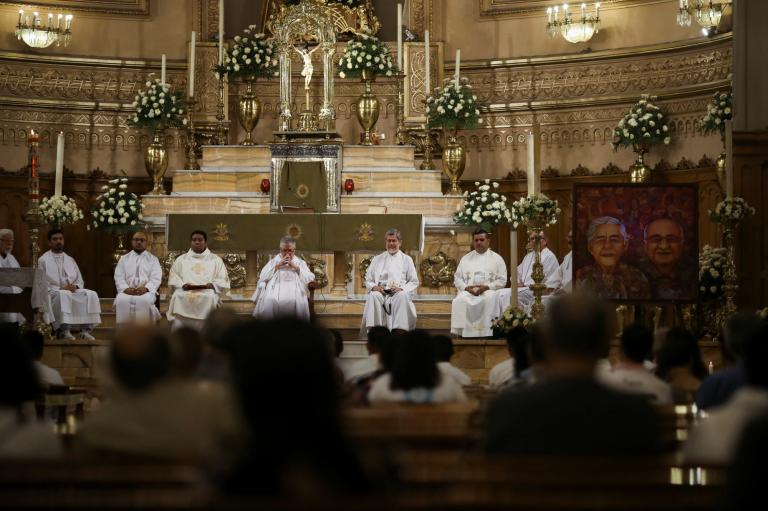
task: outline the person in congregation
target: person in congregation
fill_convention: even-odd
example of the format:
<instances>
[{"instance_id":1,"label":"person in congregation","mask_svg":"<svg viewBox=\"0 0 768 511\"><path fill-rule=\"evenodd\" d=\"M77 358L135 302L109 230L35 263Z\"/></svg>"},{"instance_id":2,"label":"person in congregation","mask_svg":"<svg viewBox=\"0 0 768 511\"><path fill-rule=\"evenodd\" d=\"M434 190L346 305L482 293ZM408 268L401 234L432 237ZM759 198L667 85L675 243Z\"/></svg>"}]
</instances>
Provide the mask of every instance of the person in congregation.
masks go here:
<instances>
[{"instance_id":1,"label":"person in congregation","mask_svg":"<svg viewBox=\"0 0 768 511\"><path fill-rule=\"evenodd\" d=\"M500 388L515 378L515 375L519 373L518 369L525 364L521 364L521 358L528 358L528 342L530 338L530 332L524 327L518 326L509 330L506 334L506 341L507 351L510 358L502 361L492 367L489 373L489 386L492 388Z\"/></svg>"},{"instance_id":2,"label":"person in congregation","mask_svg":"<svg viewBox=\"0 0 768 511\"><path fill-rule=\"evenodd\" d=\"M578 294L565 294L550 301L544 320L540 320L546 355L541 368L543 378L528 388L503 391L490 405L487 413L484 447L486 452L494 454L572 456L609 456L650 455L661 451L661 443L655 414L649 403L639 397L615 391L599 383L594 377L597 361L608 349L609 336L606 306L595 298Z\"/></svg>"},{"instance_id":3,"label":"person in congregation","mask_svg":"<svg viewBox=\"0 0 768 511\"><path fill-rule=\"evenodd\" d=\"M472 382L470 377L460 369L451 363L455 351L452 340L448 335L436 335L432 337L434 345L435 352L438 368L442 373L455 379L460 385L465 386L470 385Z\"/></svg>"},{"instance_id":4,"label":"person in congregation","mask_svg":"<svg viewBox=\"0 0 768 511\"><path fill-rule=\"evenodd\" d=\"M605 384L617 390L645 396L655 403L668 405L673 403L671 387L667 383L648 371L644 363L649 357L653 348L654 336L651 330L640 324L633 324L626 327L621 333L619 359L610 371L599 372L599 379Z\"/></svg>"},{"instance_id":5,"label":"person in congregation","mask_svg":"<svg viewBox=\"0 0 768 511\"><path fill-rule=\"evenodd\" d=\"M412 258L401 251L402 235L398 229L390 229L385 234L386 250L373 258L365 274L365 287L369 291L364 308L360 336L364 339L368 330L375 326L386 326L390 331L397 330L411 331L416 328L416 309L412 300L419 283L418 276Z\"/></svg>"},{"instance_id":6,"label":"person in congregation","mask_svg":"<svg viewBox=\"0 0 768 511\"><path fill-rule=\"evenodd\" d=\"M370 329L367 334L366 348L368 353L368 357L359 360L349 366L345 373L345 381L351 381L368 376L381 369L381 363L380 356L383 345L390 336L389 330L381 325Z\"/></svg>"},{"instance_id":7,"label":"person in congregation","mask_svg":"<svg viewBox=\"0 0 768 511\"><path fill-rule=\"evenodd\" d=\"M171 267L168 280L168 285L173 291L168 308L167 317L173 328L188 326L200 330L207 316L220 305L220 295L227 292L230 287L229 277L223 260L217 255L212 253L207 246L207 234L200 230L196 230L191 233L190 240L191 248L187 253L179 256Z\"/></svg>"},{"instance_id":8,"label":"person in congregation","mask_svg":"<svg viewBox=\"0 0 768 511\"><path fill-rule=\"evenodd\" d=\"M44 335L36 330L28 329L21 334L21 340L28 350L31 357L37 373L39 382L45 385L64 385L63 379L59 371L43 363L42 360L44 349Z\"/></svg>"},{"instance_id":9,"label":"person in congregation","mask_svg":"<svg viewBox=\"0 0 768 511\"><path fill-rule=\"evenodd\" d=\"M650 283L652 298L662 300L693 299L697 298L697 266L689 264L682 258L685 247L685 231L681 224L670 218L659 218L647 223L643 233L645 261L641 265L641 269Z\"/></svg>"},{"instance_id":10,"label":"person in congregation","mask_svg":"<svg viewBox=\"0 0 768 511\"><path fill-rule=\"evenodd\" d=\"M497 314L497 292L506 286L507 276L506 265L502 257L490 249L490 233L479 227L473 233L473 246L474 250L462 257L454 276L454 284L459 292L453 300L451 308L451 333L465 338L478 337L490 337L492 333L492 323Z\"/></svg>"},{"instance_id":11,"label":"person in congregation","mask_svg":"<svg viewBox=\"0 0 768 511\"><path fill-rule=\"evenodd\" d=\"M517 292L519 308L529 313L534 302L534 296L529 286L534 284L532 274L536 256L534 248L536 238L541 237L541 262L543 266L544 274L543 282L547 282L557 270L559 266L558 260L554 253L547 247L548 237L543 231L536 232L532 231L529 235L526 247L528 252L519 265L514 276L516 280L516 290L512 288L506 288L499 291L497 305L497 317L501 316L511 303L511 292Z\"/></svg>"},{"instance_id":12,"label":"person in congregation","mask_svg":"<svg viewBox=\"0 0 768 511\"><path fill-rule=\"evenodd\" d=\"M53 325L54 330L58 330L58 338L63 339L75 339L71 332L72 327L80 330L79 338L89 340L95 340L91 334L92 328L101 323L100 315L101 311L99 298L96 292L85 288L83 279L78 266L74 259L64 252L65 238L62 229L53 229L48 232L49 250L39 258L38 265L46 274L48 282L49 299L51 304L52 318L47 318Z\"/></svg>"},{"instance_id":13,"label":"person in congregation","mask_svg":"<svg viewBox=\"0 0 768 511\"><path fill-rule=\"evenodd\" d=\"M114 303L116 314L116 323L118 327L128 322L149 323L156 323L162 317L156 306L157 293L162 281L162 270L158 258L146 250L148 238L146 233L142 231L136 231L131 238L132 250L121 257L115 269L114 277L117 294Z\"/></svg>"},{"instance_id":14,"label":"person in congregation","mask_svg":"<svg viewBox=\"0 0 768 511\"><path fill-rule=\"evenodd\" d=\"M572 288L572 232L570 229L567 235L567 243L570 250L564 257L562 262L556 271L546 280L547 292L550 296L562 293L571 292Z\"/></svg>"},{"instance_id":15,"label":"person in congregation","mask_svg":"<svg viewBox=\"0 0 768 511\"><path fill-rule=\"evenodd\" d=\"M694 335L682 327L676 326L668 330L657 352L656 359L657 363L656 374L663 380L670 384L675 404L689 404L694 401L694 397L700 386L703 379L708 373L702 360L698 343Z\"/></svg>"},{"instance_id":16,"label":"person in congregation","mask_svg":"<svg viewBox=\"0 0 768 511\"><path fill-rule=\"evenodd\" d=\"M252 299L255 303L253 315L256 319L267 320L283 316L293 317L305 321L310 321L310 314L308 298L308 290L316 278L304 260L295 255L296 245L295 239L289 236L284 236L279 242L279 253L268 262L260 272L258 283Z\"/></svg>"},{"instance_id":17,"label":"person in congregation","mask_svg":"<svg viewBox=\"0 0 768 511\"><path fill-rule=\"evenodd\" d=\"M20 266L18 262L12 253L14 246L14 232L9 229L0 229L0 268L19 268ZM13 312L4 312L0 314L0 323L15 323L24 324L26 321L22 314ZM18 294L22 292L22 288L15 286L0 286L0 294Z\"/></svg>"}]
</instances>

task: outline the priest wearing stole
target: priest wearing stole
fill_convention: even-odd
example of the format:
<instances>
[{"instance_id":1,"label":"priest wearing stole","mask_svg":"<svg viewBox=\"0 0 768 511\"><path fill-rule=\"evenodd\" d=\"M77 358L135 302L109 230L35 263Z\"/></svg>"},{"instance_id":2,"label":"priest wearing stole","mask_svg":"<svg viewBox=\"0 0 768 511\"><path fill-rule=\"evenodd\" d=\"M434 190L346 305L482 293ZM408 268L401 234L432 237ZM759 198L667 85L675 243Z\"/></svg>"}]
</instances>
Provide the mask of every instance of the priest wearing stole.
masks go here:
<instances>
[{"instance_id":1,"label":"priest wearing stole","mask_svg":"<svg viewBox=\"0 0 768 511\"><path fill-rule=\"evenodd\" d=\"M96 292L84 288L84 282L78 266L74 259L64 252L65 239L62 229L53 229L48 232L49 250L38 259L38 266L44 270L48 279L50 306L53 317L48 317L45 321L52 323L54 329L58 331L58 337L62 339L75 339L71 332L72 326L80 330L79 338L90 340L95 340L91 333L92 328L100 323L100 305L99 298Z\"/></svg>"},{"instance_id":2,"label":"priest wearing stole","mask_svg":"<svg viewBox=\"0 0 768 511\"><path fill-rule=\"evenodd\" d=\"M315 276L304 261L295 255L296 244L295 239L289 236L284 236L280 241L280 252L266 264L260 273L258 284L252 299L256 304L253 313L254 317L261 320L267 320L279 317L291 317L306 321L310 321L310 313L308 299L308 286L315 280Z\"/></svg>"},{"instance_id":3,"label":"priest wearing stole","mask_svg":"<svg viewBox=\"0 0 768 511\"><path fill-rule=\"evenodd\" d=\"M385 233L386 245L386 251L373 258L365 276L365 287L369 291L363 313L363 320L360 334L362 338L366 337L367 331L376 326L384 326L391 330L399 329L409 331L415 329L416 323L416 310L412 300L413 295L418 287L419 281L412 258L400 251L402 240L401 233L396 229L390 229Z\"/></svg>"},{"instance_id":4,"label":"priest wearing stole","mask_svg":"<svg viewBox=\"0 0 768 511\"><path fill-rule=\"evenodd\" d=\"M0 268L20 268L19 263L11 253L14 246L14 234L12 230L8 229L0 229ZM14 323L25 324L25 317L19 313L12 312L8 313L0 313L0 323ZM0 294L18 294L22 292L22 288L15 286L0 286Z\"/></svg>"},{"instance_id":5,"label":"priest wearing stole","mask_svg":"<svg viewBox=\"0 0 768 511\"><path fill-rule=\"evenodd\" d=\"M185 326L200 330L204 321L211 312L220 305L220 293L226 293L230 287L229 277L223 260L207 248L207 235L204 231L196 230L191 233L191 247L189 251L176 259L169 273L168 285L173 291L169 304L167 318L172 324L172 328L176 329Z\"/></svg>"},{"instance_id":6,"label":"priest wearing stole","mask_svg":"<svg viewBox=\"0 0 768 511\"><path fill-rule=\"evenodd\" d=\"M155 304L158 290L162 280L162 271L158 258L146 250L147 236L145 232L139 231L133 234L131 240L133 250L122 256L116 266L114 276L117 293L114 303L116 311L116 322L118 326L131 322L146 323L155 323L161 316Z\"/></svg>"},{"instance_id":7,"label":"priest wearing stole","mask_svg":"<svg viewBox=\"0 0 768 511\"><path fill-rule=\"evenodd\" d=\"M497 290L503 289L507 281L506 264L501 256L489 249L490 241L488 232L478 227L473 234L473 250L462 258L455 273L454 281L458 294L452 303L451 318L451 333L467 338L472 337L488 337L492 335L492 321L497 315Z\"/></svg>"},{"instance_id":8,"label":"priest wearing stole","mask_svg":"<svg viewBox=\"0 0 768 511\"><path fill-rule=\"evenodd\" d=\"M527 248L528 252L521 263L518 265L516 273L518 300L519 308L529 313L534 302L534 296L529 286L534 284L532 273L536 255L535 253L534 246L537 235L541 238L540 242L541 246L541 262L543 266L544 274L544 278L543 283L546 283L557 270L559 266L558 260L554 253L547 247L547 237L542 231L538 232L529 232ZM498 293L498 306L497 315L500 316L510 304L512 289L504 289Z\"/></svg>"}]
</instances>

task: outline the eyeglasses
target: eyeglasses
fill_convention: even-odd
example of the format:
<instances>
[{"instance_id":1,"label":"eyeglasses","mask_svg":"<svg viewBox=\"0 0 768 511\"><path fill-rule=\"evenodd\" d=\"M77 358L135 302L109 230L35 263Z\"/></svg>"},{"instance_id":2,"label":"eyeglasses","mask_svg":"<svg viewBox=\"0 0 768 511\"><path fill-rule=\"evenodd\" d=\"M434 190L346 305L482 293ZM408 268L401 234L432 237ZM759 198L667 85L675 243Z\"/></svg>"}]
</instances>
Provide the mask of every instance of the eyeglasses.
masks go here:
<instances>
[{"instance_id":1,"label":"eyeglasses","mask_svg":"<svg viewBox=\"0 0 768 511\"><path fill-rule=\"evenodd\" d=\"M664 240L668 244L678 244L682 242L682 238L678 236L673 235L665 236L658 235L654 235L647 238L647 242L654 244L661 244Z\"/></svg>"}]
</instances>

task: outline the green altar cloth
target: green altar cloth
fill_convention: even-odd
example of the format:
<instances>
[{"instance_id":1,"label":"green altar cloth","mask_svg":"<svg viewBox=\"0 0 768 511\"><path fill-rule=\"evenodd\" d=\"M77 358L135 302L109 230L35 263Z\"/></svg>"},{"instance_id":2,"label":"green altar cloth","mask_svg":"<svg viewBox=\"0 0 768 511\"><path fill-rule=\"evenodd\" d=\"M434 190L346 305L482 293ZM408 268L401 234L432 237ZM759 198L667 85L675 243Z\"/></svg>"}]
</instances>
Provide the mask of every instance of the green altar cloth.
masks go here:
<instances>
[{"instance_id":1,"label":"green altar cloth","mask_svg":"<svg viewBox=\"0 0 768 511\"><path fill-rule=\"evenodd\" d=\"M321 213L327 211L327 183L323 163L318 161L286 161L281 170L279 197L279 205L302 208L313 208L316 213Z\"/></svg>"},{"instance_id":2,"label":"green altar cloth","mask_svg":"<svg viewBox=\"0 0 768 511\"><path fill-rule=\"evenodd\" d=\"M209 249L218 252L240 252L260 250L277 250L281 236L290 235L297 239L297 249L301 251L322 252L344 251L355 252L385 250L384 234L389 228L397 228L403 235L403 250L421 250L424 238L423 215L414 214L168 214L166 228L168 250L179 251L189 250L191 232L198 229L207 232Z\"/></svg>"}]
</instances>

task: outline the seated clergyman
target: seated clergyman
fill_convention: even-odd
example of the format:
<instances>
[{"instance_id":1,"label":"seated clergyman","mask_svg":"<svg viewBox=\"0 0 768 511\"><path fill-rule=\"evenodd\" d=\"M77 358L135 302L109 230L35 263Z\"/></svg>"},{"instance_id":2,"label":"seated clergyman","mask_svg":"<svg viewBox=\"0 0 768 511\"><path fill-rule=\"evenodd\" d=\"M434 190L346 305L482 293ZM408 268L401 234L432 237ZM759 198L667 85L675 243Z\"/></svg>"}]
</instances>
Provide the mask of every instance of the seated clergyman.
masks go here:
<instances>
[{"instance_id":1,"label":"seated clergyman","mask_svg":"<svg viewBox=\"0 0 768 511\"><path fill-rule=\"evenodd\" d=\"M416 310L412 300L413 295L418 287L419 281L412 258L401 251L402 237L400 232L396 229L390 229L385 235L387 250L373 258L365 276L365 285L369 292L365 305L361 330L361 337L365 337L368 330L375 326L384 326L391 330L395 329L404 330L413 330L416 325Z\"/></svg>"},{"instance_id":2,"label":"seated clergyman","mask_svg":"<svg viewBox=\"0 0 768 511\"><path fill-rule=\"evenodd\" d=\"M0 229L0 268L20 268L19 263L11 253L14 246L14 234L12 230L8 229ZM0 313L0 323L25 323L25 319L23 315L15 312L7 312L5 313ZM22 292L22 288L15 286L0 286L0 294L18 294Z\"/></svg>"},{"instance_id":3,"label":"seated clergyman","mask_svg":"<svg viewBox=\"0 0 768 511\"><path fill-rule=\"evenodd\" d=\"M58 337L64 339L74 339L70 328L80 329L80 339L95 340L91 333L92 328L101 322L100 315L101 310L98 296L96 292L84 288L84 282L78 266L74 259L64 252L65 239L62 229L51 229L48 234L49 250L39 258L38 266L46 272L52 316L45 320L53 324L53 329L58 329Z\"/></svg>"},{"instance_id":4,"label":"seated clergyman","mask_svg":"<svg viewBox=\"0 0 768 511\"><path fill-rule=\"evenodd\" d=\"M117 294L114 304L116 311L116 324L120 325L130 322L153 323L160 319L160 314L155 304L157 296L157 292L162 280L162 271L158 258L146 250L147 242L147 234L141 230L133 234L131 239L132 250L121 257L115 269L114 277Z\"/></svg>"},{"instance_id":5,"label":"seated clergyman","mask_svg":"<svg viewBox=\"0 0 768 511\"><path fill-rule=\"evenodd\" d=\"M308 285L315 280L315 276L304 261L295 255L296 243L295 239L289 236L284 236L280 241L280 252L265 265L260 274L257 288L252 298L256 305L253 312L253 316L258 319L267 320L282 316L289 316L308 321L310 317L308 298Z\"/></svg>"},{"instance_id":6,"label":"seated clergyman","mask_svg":"<svg viewBox=\"0 0 768 511\"><path fill-rule=\"evenodd\" d=\"M505 287L507 278L506 265L502 257L489 248L490 242L489 233L479 227L473 234L473 250L462 258L455 273L454 280L458 293L452 303L451 318L451 333L464 337L487 337L492 335L492 322L497 313L497 291Z\"/></svg>"},{"instance_id":7,"label":"seated clergyman","mask_svg":"<svg viewBox=\"0 0 768 511\"><path fill-rule=\"evenodd\" d=\"M169 304L167 315L168 320L172 322L172 328L187 326L200 330L207 316L220 305L220 295L227 292L231 286L224 262L220 257L212 253L207 247L207 235L204 231L196 230L191 233L191 247L189 251L176 259L169 273L168 285L173 291Z\"/></svg>"}]
</instances>

